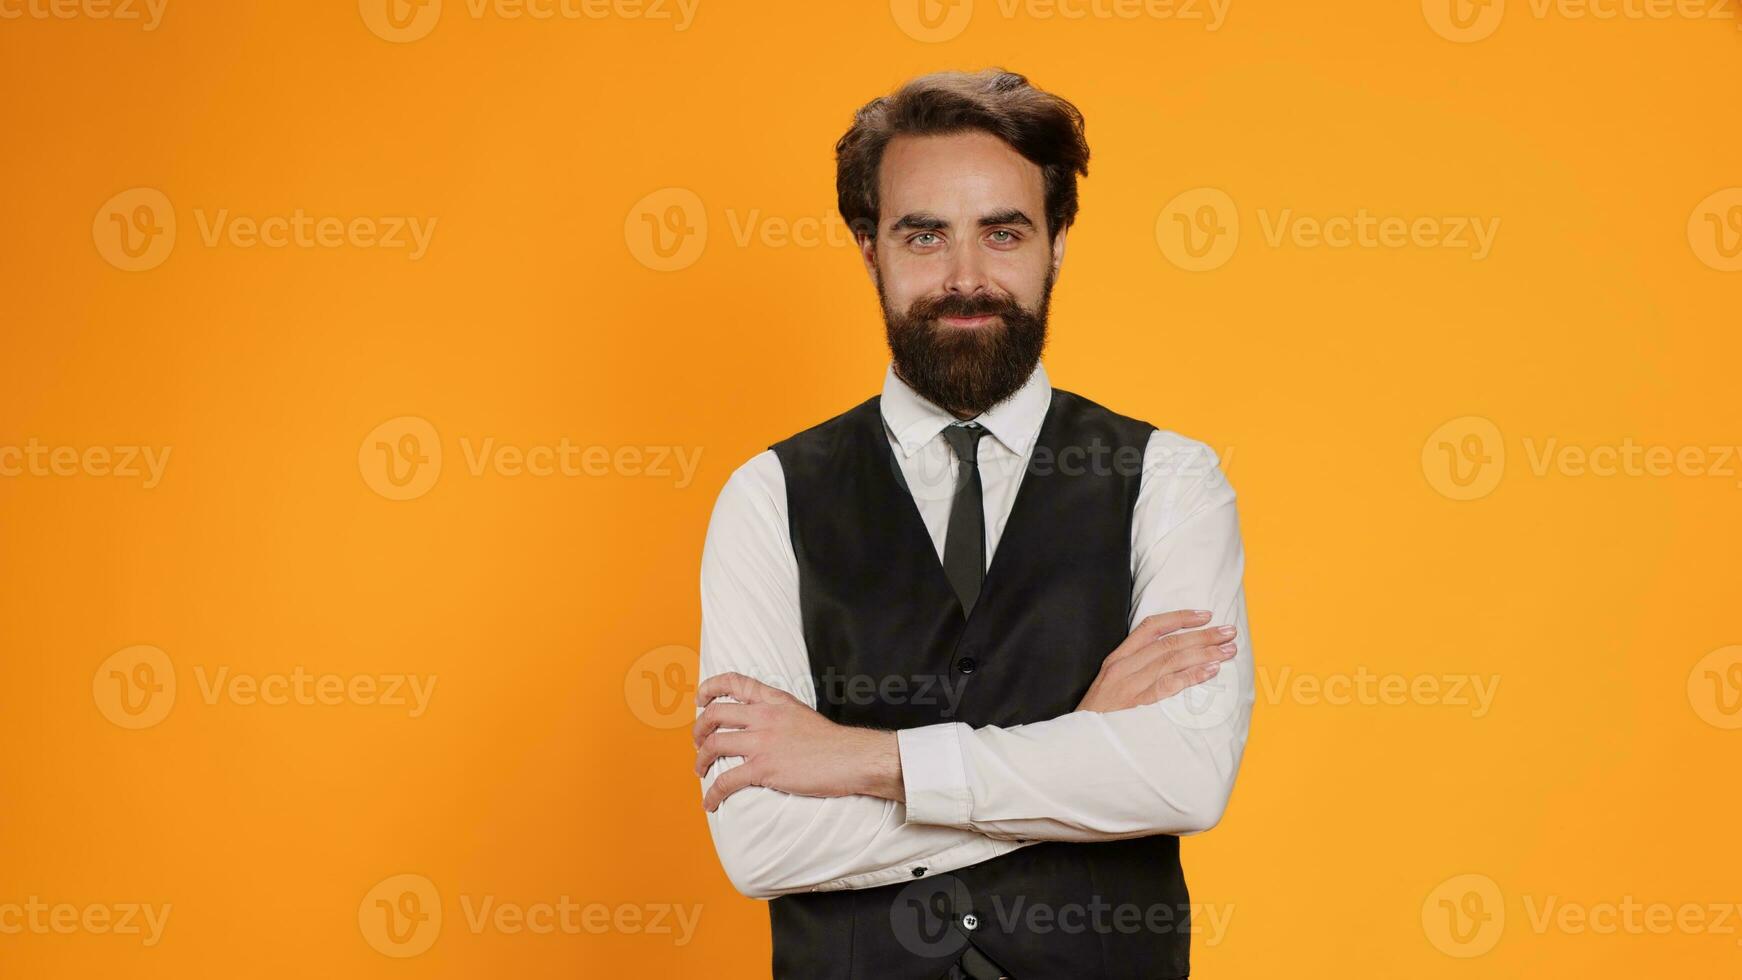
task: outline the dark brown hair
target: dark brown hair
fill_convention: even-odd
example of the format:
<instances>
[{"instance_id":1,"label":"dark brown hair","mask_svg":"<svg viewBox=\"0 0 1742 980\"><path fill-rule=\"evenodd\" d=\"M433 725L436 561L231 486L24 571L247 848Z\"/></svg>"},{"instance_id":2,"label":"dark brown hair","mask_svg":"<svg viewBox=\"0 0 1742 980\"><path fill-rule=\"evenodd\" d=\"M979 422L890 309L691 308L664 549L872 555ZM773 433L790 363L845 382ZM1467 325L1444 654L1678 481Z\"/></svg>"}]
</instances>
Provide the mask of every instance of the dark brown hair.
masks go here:
<instances>
[{"instance_id":1,"label":"dark brown hair","mask_svg":"<svg viewBox=\"0 0 1742 980\"><path fill-rule=\"evenodd\" d=\"M952 71L929 74L912 79L890 95L874 99L856 112L852 126L836 143L838 209L854 235L875 236L879 218L878 176L881 157L890 139L897 135L940 135L978 129L996 135L1043 171L1047 234L1051 239L1074 222L1078 208L1076 175L1087 175L1088 150L1082 113L1069 101L1031 86L1024 76L993 67L975 73Z\"/></svg>"}]
</instances>

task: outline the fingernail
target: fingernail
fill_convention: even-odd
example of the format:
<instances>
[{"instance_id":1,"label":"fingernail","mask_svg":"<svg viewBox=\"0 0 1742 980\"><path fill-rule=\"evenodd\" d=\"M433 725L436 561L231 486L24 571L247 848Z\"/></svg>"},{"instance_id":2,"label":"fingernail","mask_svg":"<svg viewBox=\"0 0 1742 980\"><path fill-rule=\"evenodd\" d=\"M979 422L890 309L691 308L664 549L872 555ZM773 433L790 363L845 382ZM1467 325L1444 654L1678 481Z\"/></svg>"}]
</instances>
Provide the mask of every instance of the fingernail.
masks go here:
<instances>
[{"instance_id":1,"label":"fingernail","mask_svg":"<svg viewBox=\"0 0 1742 980\"><path fill-rule=\"evenodd\" d=\"M1205 610L1193 610L1191 614L1193 618L1199 621L1204 621L1209 619L1212 615L1211 611Z\"/></svg>"},{"instance_id":2,"label":"fingernail","mask_svg":"<svg viewBox=\"0 0 1742 980\"><path fill-rule=\"evenodd\" d=\"M1237 645L1231 642L1219 645L1217 649L1228 656L1233 656L1237 651Z\"/></svg>"},{"instance_id":3,"label":"fingernail","mask_svg":"<svg viewBox=\"0 0 1742 980\"><path fill-rule=\"evenodd\" d=\"M1219 663L1211 663L1206 666L1205 671L1207 675L1213 676L1219 672Z\"/></svg>"},{"instance_id":4,"label":"fingernail","mask_svg":"<svg viewBox=\"0 0 1742 980\"><path fill-rule=\"evenodd\" d=\"M1236 628L1231 625L1224 625L1216 629L1216 635L1227 637L1234 635Z\"/></svg>"}]
</instances>

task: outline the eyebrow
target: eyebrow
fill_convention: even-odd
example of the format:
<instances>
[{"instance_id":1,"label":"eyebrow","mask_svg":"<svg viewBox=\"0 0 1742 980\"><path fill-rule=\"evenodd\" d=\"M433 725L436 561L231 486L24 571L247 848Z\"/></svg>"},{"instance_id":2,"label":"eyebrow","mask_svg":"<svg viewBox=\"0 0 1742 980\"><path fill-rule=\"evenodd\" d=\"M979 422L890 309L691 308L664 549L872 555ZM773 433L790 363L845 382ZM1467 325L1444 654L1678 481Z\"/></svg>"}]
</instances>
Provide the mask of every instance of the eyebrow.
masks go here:
<instances>
[{"instance_id":1,"label":"eyebrow","mask_svg":"<svg viewBox=\"0 0 1742 980\"><path fill-rule=\"evenodd\" d=\"M923 211L905 214L891 224L889 231L907 230L934 231L949 229L950 222L932 213ZM1035 226L1031 219L1022 211L1016 208L1008 208L983 215L978 221L978 226L982 228L1003 225L1021 225L1033 230Z\"/></svg>"}]
</instances>

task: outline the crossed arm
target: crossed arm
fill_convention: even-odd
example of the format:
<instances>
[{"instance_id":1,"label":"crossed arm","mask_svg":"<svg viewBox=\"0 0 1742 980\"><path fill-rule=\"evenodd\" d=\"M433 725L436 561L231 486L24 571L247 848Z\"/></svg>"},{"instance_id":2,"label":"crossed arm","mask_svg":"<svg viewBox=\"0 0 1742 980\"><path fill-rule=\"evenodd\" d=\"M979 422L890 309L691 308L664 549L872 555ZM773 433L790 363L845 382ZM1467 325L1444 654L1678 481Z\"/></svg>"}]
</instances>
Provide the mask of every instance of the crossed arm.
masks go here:
<instances>
[{"instance_id":1,"label":"crossed arm","mask_svg":"<svg viewBox=\"0 0 1742 980\"><path fill-rule=\"evenodd\" d=\"M869 887L974 864L1038 840L1087 841L1206 830L1221 818L1242 755L1254 695L1241 582L1243 559L1233 494L1207 447L1158 431L1151 439L1134 526L1133 633L1105 657L1100 674L1076 711L1043 722L999 728L948 723L895 732L837 725L818 714L799 614L797 572L785 526L783 477L772 453L761 454L734 473L716 503L702 562L703 625L696 765L717 850L728 876L742 893L763 899L798 891Z\"/></svg>"}]
</instances>

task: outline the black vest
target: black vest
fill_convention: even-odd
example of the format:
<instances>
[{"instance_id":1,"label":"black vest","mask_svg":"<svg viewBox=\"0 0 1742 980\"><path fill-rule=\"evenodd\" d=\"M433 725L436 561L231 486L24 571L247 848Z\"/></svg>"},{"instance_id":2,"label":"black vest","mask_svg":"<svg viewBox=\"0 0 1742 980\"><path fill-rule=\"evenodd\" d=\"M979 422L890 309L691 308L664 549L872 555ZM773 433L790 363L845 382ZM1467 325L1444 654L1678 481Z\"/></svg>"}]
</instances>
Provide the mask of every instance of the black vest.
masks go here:
<instances>
[{"instance_id":1,"label":"black vest","mask_svg":"<svg viewBox=\"0 0 1742 980\"><path fill-rule=\"evenodd\" d=\"M1074 711L1104 659L1128 635L1132 593L1130 539L1143 453L1153 426L1115 413L1056 387L973 612L965 619L885 433L878 396L774 445L785 476L791 539L798 566L803 629L821 713L838 723L896 730L947 721L1006 726L1043 721ZM1189 971L1189 900L1174 836L1160 835L1112 842L1040 842L947 874L913 867L913 879L874 888L786 895L770 901L774 976L799 980L936 980L970 942L1019 980L1185 977Z\"/></svg>"}]
</instances>

